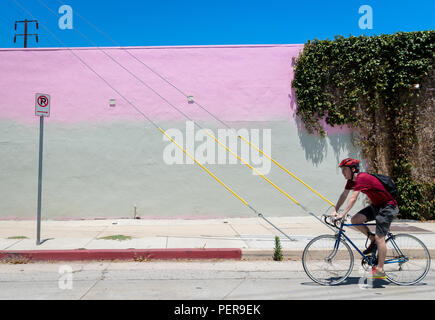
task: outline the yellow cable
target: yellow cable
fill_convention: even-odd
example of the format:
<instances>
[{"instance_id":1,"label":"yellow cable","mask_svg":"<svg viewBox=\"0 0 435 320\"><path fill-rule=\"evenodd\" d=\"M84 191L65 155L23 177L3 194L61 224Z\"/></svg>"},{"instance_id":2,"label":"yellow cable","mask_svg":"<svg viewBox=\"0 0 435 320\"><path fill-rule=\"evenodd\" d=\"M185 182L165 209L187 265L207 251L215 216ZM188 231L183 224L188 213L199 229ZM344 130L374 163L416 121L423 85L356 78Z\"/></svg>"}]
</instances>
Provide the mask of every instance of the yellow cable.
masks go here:
<instances>
[{"instance_id":1,"label":"yellow cable","mask_svg":"<svg viewBox=\"0 0 435 320\"><path fill-rule=\"evenodd\" d=\"M239 135L238 137L253 147L263 155L265 156L278 166L285 171L294 178L304 185L309 189L320 197L332 206L336 207L335 206L334 204L319 193L308 185L293 174L280 164L273 159L268 155L266 154L256 146L252 144L252 143L241 136Z\"/></svg>"},{"instance_id":2,"label":"yellow cable","mask_svg":"<svg viewBox=\"0 0 435 320\"><path fill-rule=\"evenodd\" d=\"M200 163L182 147L174 141L171 137L166 134L166 132L159 127L158 129L167 137L178 147L196 163L218 182L235 196L247 206L251 208L251 206L242 198L226 185L211 172L204 166Z\"/></svg>"},{"instance_id":3,"label":"yellow cable","mask_svg":"<svg viewBox=\"0 0 435 320\"><path fill-rule=\"evenodd\" d=\"M208 130L205 130L206 134L213 138L216 142L222 146L233 155L239 159L240 161L246 165L256 173L261 176L261 177L267 181L283 194L294 202L294 203L299 205L299 202L297 201L279 187L272 182L256 169L251 166L250 164L245 161L232 151L225 145L222 143L215 137L208 132Z\"/></svg>"}]
</instances>

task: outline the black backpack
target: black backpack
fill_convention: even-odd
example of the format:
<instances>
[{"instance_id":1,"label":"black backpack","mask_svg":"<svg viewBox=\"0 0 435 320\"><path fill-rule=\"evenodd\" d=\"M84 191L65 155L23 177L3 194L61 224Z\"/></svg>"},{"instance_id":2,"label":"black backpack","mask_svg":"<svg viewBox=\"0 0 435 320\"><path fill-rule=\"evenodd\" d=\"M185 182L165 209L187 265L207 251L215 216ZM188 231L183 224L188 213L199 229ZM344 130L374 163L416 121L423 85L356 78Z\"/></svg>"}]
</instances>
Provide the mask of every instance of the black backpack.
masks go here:
<instances>
[{"instance_id":1,"label":"black backpack","mask_svg":"<svg viewBox=\"0 0 435 320\"><path fill-rule=\"evenodd\" d=\"M393 182L390 177L385 175L379 174L370 174L373 176L377 178L382 184L387 191L389 193L396 199L398 195L398 191L396 186Z\"/></svg>"}]
</instances>

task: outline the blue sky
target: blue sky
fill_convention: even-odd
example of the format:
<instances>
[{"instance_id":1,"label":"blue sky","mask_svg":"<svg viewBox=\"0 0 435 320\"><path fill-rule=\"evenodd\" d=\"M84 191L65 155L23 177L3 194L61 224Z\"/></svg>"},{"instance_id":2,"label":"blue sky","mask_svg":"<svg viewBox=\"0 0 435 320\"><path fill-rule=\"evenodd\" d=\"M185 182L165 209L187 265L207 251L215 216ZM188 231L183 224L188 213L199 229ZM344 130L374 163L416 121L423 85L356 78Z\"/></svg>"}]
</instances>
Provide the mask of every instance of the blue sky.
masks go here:
<instances>
[{"instance_id":1,"label":"blue sky","mask_svg":"<svg viewBox=\"0 0 435 320\"><path fill-rule=\"evenodd\" d=\"M29 40L28 47L63 47L42 26L46 27L68 46L92 46L89 42L81 37L76 31L80 31L100 46L115 46L78 17L79 13L123 46L205 45L248 44L289 44L304 43L310 39L333 39L334 35L376 35L401 31L417 31L435 29L435 1L421 1L385 0L381 1L357 0L324 1L282 0L221 0L217 1L203 0L152 0L39 0L57 13L62 1L73 9L73 30L61 30L58 23L60 15L55 16L36 0L15 0L28 10L40 23L39 30L35 30L34 24L29 27L29 33L39 32L39 44L35 43L34 38ZM0 0L0 47L23 47L23 37L17 38L17 44L13 43L14 33L23 33L23 25L18 25L17 31L13 30L15 20L31 19L30 15L18 7L13 0ZM363 5L369 5L373 10L373 29L362 29L358 26L361 15L357 10Z\"/></svg>"}]
</instances>

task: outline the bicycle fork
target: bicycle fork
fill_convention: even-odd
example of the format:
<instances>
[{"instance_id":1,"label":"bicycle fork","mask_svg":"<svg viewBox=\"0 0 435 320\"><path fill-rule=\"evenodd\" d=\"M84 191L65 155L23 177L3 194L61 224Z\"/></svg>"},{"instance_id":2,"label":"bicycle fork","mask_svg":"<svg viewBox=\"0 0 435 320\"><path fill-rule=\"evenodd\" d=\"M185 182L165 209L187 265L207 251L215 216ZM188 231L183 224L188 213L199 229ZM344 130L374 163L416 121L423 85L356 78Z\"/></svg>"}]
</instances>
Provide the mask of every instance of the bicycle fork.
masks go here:
<instances>
[{"instance_id":1,"label":"bicycle fork","mask_svg":"<svg viewBox=\"0 0 435 320\"><path fill-rule=\"evenodd\" d=\"M332 251L325 259L326 262L330 263L332 260L336 255L338 251L340 240L341 242L341 237L340 233L337 233L336 236L336 241L334 245L334 249Z\"/></svg>"}]
</instances>

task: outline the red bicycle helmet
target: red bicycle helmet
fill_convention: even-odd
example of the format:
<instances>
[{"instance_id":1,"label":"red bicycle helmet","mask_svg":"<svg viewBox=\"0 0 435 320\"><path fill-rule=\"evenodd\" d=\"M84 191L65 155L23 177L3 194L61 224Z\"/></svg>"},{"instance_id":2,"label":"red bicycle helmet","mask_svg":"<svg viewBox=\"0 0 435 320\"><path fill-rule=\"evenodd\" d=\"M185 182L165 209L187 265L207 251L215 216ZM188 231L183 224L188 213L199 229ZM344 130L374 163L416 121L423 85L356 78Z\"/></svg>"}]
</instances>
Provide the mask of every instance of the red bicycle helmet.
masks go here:
<instances>
[{"instance_id":1,"label":"red bicycle helmet","mask_svg":"<svg viewBox=\"0 0 435 320\"><path fill-rule=\"evenodd\" d=\"M339 167L357 167L358 169L360 161L356 159L350 158L346 158L340 162Z\"/></svg>"}]
</instances>

